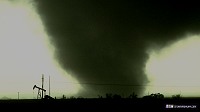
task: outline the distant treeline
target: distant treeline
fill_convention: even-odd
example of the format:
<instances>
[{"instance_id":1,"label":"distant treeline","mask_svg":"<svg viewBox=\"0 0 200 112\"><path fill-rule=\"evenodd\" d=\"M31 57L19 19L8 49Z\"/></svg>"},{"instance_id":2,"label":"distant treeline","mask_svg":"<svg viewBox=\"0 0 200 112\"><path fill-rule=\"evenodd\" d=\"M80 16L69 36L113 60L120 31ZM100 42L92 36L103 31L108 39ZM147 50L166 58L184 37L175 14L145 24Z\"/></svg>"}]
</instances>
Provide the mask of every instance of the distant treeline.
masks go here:
<instances>
[{"instance_id":1,"label":"distant treeline","mask_svg":"<svg viewBox=\"0 0 200 112\"><path fill-rule=\"evenodd\" d=\"M128 97L124 97L118 94L106 93L105 96L99 95L97 95L99 99L104 99L102 98L107 99L116 99L125 98L134 99L138 98L138 95L133 92L134 93L131 93ZM147 99L163 99L165 98L163 94L159 93L151 93L153 94L143 96L142 98ZM62 97L56 98L56 97L53 99L83 99L85 98L81 96L77 97L73 96L69 97L66 97L64 94ZM174 99L180 99L182 96L179 94L175 94L177 95L172 95L171 98Z\"/></svg>"}]
</instances>

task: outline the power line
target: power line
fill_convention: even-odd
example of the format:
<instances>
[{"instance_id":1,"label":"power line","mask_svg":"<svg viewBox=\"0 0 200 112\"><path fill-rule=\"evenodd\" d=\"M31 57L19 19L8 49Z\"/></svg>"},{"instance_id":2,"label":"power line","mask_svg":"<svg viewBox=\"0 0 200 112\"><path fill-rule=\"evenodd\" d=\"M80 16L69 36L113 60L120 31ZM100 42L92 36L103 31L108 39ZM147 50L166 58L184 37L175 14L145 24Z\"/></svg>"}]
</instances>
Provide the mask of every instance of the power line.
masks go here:
<instances>
[{"instance_id":1,"label":"power line","mask_svg":"<svg viewBox=\"0 0 200 112\"><path fill-rule=\"evenodd\" d=\"M114 83L116 84L112 83L84 83L78 82L80 83L76 82L58 82L60 83L65 83L78 84L89 85L93 85L108 86L143 86L147 87L145 86L158 87L200 87L200 85L198 86L191 86L187 85L189 86L177 85L144 85L130 84L118 84ZM58 81L55 81L53 82L57 82Z\"/></svg>"},{"instance_id":2,"label":"power line","mask_svg":"<svg viewBox=\"0 0 200 112\"><path fill-rule=\"evenodd\" d=\"M151 85L143 85L129 84L118 84L114 83L116 84L112 83L84 83L70 82L62 82L65 83L77 84L90 85L96 85L109 86L153 86Z\"/></svg>"},{"instance_id":3,"label":"power line","mask_svg":"<svg viewBox=\"0 0 200 112\"><path fill-rule=\"evenodd\" d=\"M92 85L96 85L109 86L148 86L146 85L140 85L126 84L119 84L105 83L73 83L75 84L79 84Z\"/></svg>"}]
</instances>

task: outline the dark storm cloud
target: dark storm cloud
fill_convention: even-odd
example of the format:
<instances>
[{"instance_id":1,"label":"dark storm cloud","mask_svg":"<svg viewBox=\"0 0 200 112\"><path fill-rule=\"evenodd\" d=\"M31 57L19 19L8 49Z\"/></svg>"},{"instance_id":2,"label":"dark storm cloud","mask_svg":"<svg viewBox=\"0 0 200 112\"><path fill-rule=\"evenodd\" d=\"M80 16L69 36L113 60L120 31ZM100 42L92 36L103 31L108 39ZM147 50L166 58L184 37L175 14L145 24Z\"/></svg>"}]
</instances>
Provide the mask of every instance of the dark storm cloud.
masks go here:
<instances>
[{"instance_id":1,"label":"dark storm cloud","mask_svg":"<svg viewBox=\"0 0 200 112\"><path fill-rule=\"evenodd\" d=\"M143 1L133 2L121 0L122 1L114 0L66 0L60 1L38 0L38 9L41 16L46 27L48 34L52 36L51 40L56 48L56 56L59 62L65 70L71 73L78 81L83 83L118 84L145 85L147 84L148 80L143 71L145 64L145 62L148 58L145 52L150 43L155 43L161 46L170 41L175 40L188 32L194 33L198 33L200 24L200 17L198 7L193 4L185 2L176 3L167 1L157 2L153 1L145 2ZM145 86L133 86L129 87L125 86L110 86L106 85L102 86L89 85L85 85L87 91L96 91L104 93L109 91L125 93L136 92L137 94L141 94L145 88Z\"/></svg>"}]
</instances>

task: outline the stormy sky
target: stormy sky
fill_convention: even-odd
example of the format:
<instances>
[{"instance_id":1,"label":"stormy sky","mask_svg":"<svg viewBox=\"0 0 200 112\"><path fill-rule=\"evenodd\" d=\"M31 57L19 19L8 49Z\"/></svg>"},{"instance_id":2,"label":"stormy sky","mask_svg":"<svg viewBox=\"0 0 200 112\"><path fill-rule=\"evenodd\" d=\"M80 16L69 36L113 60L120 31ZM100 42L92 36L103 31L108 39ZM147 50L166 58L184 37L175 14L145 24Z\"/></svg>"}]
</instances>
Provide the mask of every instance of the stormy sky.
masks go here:
<instances>
[{"instance_id":1,"label":"stormy sky","mask_svg":"<svg viewBox=\"0 0 200 112\"><path fill-rule=\"evenodd\" d=\"M200 17L199 12L200 10L196 3L180 2L176 2L167 0L159 1L148 1L134 0L131 1L125 0L59 0L55 1L45 0L36 0L38 7L38 11L41 17L42 21L49 36L52 44L55 48L55 57L61 66L76 79L81 83L84 89L79 93L89 97L92 93L97 94L103 94L111 92L116 93L125 94L134 92L139 95L143 93L146 87L150 81L144 71L145 65L149 57L149 56L146 52L149 47L157 46L161 48L166 46L170 43L180 39L187 33L198 34L200 29Z\"/></svg>"}]
</instances>

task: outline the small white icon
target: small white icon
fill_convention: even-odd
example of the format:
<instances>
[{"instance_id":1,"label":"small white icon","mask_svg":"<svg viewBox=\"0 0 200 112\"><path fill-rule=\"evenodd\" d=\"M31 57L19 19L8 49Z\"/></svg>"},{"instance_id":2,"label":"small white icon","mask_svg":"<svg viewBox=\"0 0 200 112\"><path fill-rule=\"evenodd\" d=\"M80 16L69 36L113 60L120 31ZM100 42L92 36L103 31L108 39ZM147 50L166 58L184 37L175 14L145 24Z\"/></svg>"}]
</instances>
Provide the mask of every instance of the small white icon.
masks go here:
<instances>
[{"instance_id":1,"label":"small white icon","mask_svg":"<svg viewBox=\"0 0 200 112\"><path fill-rule=\"evenodd\" d=\"M166 108L173 108L175 106L167 104L166 103Z\"/></svg>"}]
</instances>

